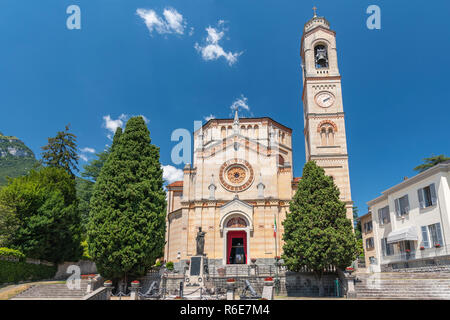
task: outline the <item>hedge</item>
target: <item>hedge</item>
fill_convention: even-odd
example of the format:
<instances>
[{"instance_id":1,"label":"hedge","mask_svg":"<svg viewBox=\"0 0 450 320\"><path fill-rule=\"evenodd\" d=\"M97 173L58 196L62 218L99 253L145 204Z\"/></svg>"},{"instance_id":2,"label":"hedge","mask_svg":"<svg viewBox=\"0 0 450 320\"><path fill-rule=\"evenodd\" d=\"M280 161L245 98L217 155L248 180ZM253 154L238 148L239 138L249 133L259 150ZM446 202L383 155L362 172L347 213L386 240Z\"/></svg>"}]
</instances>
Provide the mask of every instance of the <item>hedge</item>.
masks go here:
<instances>
[{"instance_id":1,"label":"hedge","mask_svg":"<svg viewBox=\"0 0 450 320\"><path fill-rule=\"evenodd\" d=\"M50 266L38 264L34 264L28 263L22 261L18 262L12 261L0 260L0 284L5 283L16 283L20 281L34 281L53 278L57 270L57 266Z\"/></svg>"},{"instance_id":2,"label":"hedge","mask_svg":"<svg viewBox=\"0 0 450 320\"><path fill-rule=\"evenodd\" d=\"M25 259L25 255L21 252L18 250L8 248L4 247L0 247L0 258L3 257L7 258L11 257L16 258L20 261L24 261Z\"/></svg>"}]
</instances>

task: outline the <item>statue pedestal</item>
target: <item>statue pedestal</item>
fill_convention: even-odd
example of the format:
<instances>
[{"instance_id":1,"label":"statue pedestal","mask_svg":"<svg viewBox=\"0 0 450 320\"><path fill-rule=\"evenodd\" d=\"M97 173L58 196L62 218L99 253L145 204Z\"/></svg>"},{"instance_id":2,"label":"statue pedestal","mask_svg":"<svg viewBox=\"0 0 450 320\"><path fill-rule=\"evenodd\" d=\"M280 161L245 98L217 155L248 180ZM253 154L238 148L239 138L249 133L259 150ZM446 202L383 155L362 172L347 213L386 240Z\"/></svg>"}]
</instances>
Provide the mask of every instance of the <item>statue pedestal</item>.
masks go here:
<instances>
[{"instance_id":1,"label":"statue pedestal","mask_svg":"<svg viewBox=\"0 0 450 320\"><path fill-rule=\"evenodd\" d=\"M198 255L190 258L190 262L188 272L185 276L185 281L184 286L187 287L191 287L195 288L204 287L205 285L204 283L206 278L204 272L205 261L205 257L202 255Z\"/></svg>"}]
</instances>

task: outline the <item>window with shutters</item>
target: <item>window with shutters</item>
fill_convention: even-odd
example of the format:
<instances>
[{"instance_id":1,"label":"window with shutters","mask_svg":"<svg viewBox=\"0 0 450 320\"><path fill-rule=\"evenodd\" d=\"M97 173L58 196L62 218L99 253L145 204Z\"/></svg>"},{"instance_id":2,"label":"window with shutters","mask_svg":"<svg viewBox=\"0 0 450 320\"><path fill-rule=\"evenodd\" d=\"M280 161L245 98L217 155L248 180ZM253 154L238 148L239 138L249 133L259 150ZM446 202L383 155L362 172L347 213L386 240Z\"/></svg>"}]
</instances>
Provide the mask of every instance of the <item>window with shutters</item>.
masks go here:
<instances>
[{"instance_id":1,"label":"window with shutters","mask_svg":"<svg viewBox=\"0 0 450 320\"><path fill-rule=\"evenodd\" d=\"M374 238L372 237L368 238L366 240L366 247L367 249L371 249L374 248Z\"/></svg>"},{"instance_id":2,"label":"window with shutters","mask_svg":"<svg viewBox=\"0 0 450 320\"><path fill-rule=\"evenodd\" d=\"M392 244L387 243L387 238L382 238L381 241L382 255L385 256L389 256L394 254L394 244L390 243Z\"/></svg>"},{"instance_id":3,"label":"window with shutters","mask_svg":"<svg viewBox=\"0 0 450 320\"><path fill-rule=\"evenodd\" d=\"M372 221L371 221L364 223L364 232L367 233L371 231L372 231L373 227Z\"/></svg>"},{"instance_id":4,"label":"window with shutters","mask_svg":"<svg viewBox=\"0 0 450 320\"><path fill-rule=\"evenodd\" d=\"M420 208L425 208L430 207L436 205L437 201L435 186L434 182L428 186L424 187L425 188L418 189L418 196Z\"/></svg>"},{"instance_id":5,"label":"window with shutters","mask_svg":"<svg viewBox=\"0 0 450 320\"><path fill-rule=\"evenodd\" d=\"M443 243L441 230L440 223L436 223L428 226L428 230L430 238L431 243L430 244L434 247L438 245L443 247Z\"/></svg>"},{"instance_id":6,"label":"window with shutters","mask_svg":"<svg viewBox=\"0 0 450 320\"><path fill-rule=\"evenodd\" d=\"M408 195L405 195L401 197L396 199L395 200L395 208L396 214L397 216L401 216L405 215L409 213L409 202Z\"/></svg>"},{"instance_id":7,"label":"window with shutters","mask_svg":"<svg viewBox=\"0 0 450 320\"><path fill-rule=\"evenodd\" d=\"M390 223L390 217L389 206L386 206L378 210L378 214L379 220L380 225L382 225Z\"/></svg>"},{"instance_id":8,"label":"window with shutters","mask_svg":"<svg viewBox=\"0 0 450 320\"><path fill-rule=\"evenodd\" d=\"M421 227L422 237L422 246L425 248L430 248L430 244L428 238L428 230L427 226L423 226Z\"/></svg>"}]
</instances>

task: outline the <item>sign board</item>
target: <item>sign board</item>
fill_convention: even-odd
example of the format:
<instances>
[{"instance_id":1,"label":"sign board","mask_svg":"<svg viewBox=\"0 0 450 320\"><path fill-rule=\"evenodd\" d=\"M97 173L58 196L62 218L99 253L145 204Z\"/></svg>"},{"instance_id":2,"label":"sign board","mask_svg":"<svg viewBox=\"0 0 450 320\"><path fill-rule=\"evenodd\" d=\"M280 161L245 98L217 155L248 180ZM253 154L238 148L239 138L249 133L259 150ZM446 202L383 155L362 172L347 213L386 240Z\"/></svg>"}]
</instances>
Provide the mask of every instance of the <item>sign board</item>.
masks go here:
<instances>
[{"instance_id":1,"label":"sign board","mask_svg":"<svg viewBox=\"0 0 450 320\"><path fill-rule=\"evenodd\" d=\"M190 276L199 276L201 271L201 263L202 257L191 257L190 270Z\"/></svg>"}]
</instances>

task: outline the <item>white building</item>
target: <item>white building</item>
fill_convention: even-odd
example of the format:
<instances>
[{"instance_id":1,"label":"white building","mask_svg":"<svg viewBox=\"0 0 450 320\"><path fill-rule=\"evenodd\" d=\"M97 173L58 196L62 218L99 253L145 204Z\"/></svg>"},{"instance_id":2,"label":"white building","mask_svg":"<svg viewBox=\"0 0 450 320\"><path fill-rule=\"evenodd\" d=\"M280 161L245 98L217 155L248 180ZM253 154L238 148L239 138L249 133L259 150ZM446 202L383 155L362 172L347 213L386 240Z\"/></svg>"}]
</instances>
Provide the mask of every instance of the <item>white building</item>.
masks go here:
<instances>
[{"instance_id":1,"label":"white building","mask_svg":"<svg viewBox=\"0 0 450 320\"><path fill-rule=\"evenodd\" d=\"M450 161L446 161L431 168L390 188L382 193L382 196L367 202L372 217L373 229L373 243L375 247L376 259L372 259L370 269L377 272L401 268L412 268L446 264L450 266L450 193L449 189L450 177L449 173Z\"/></svg>"}]
</instances>

